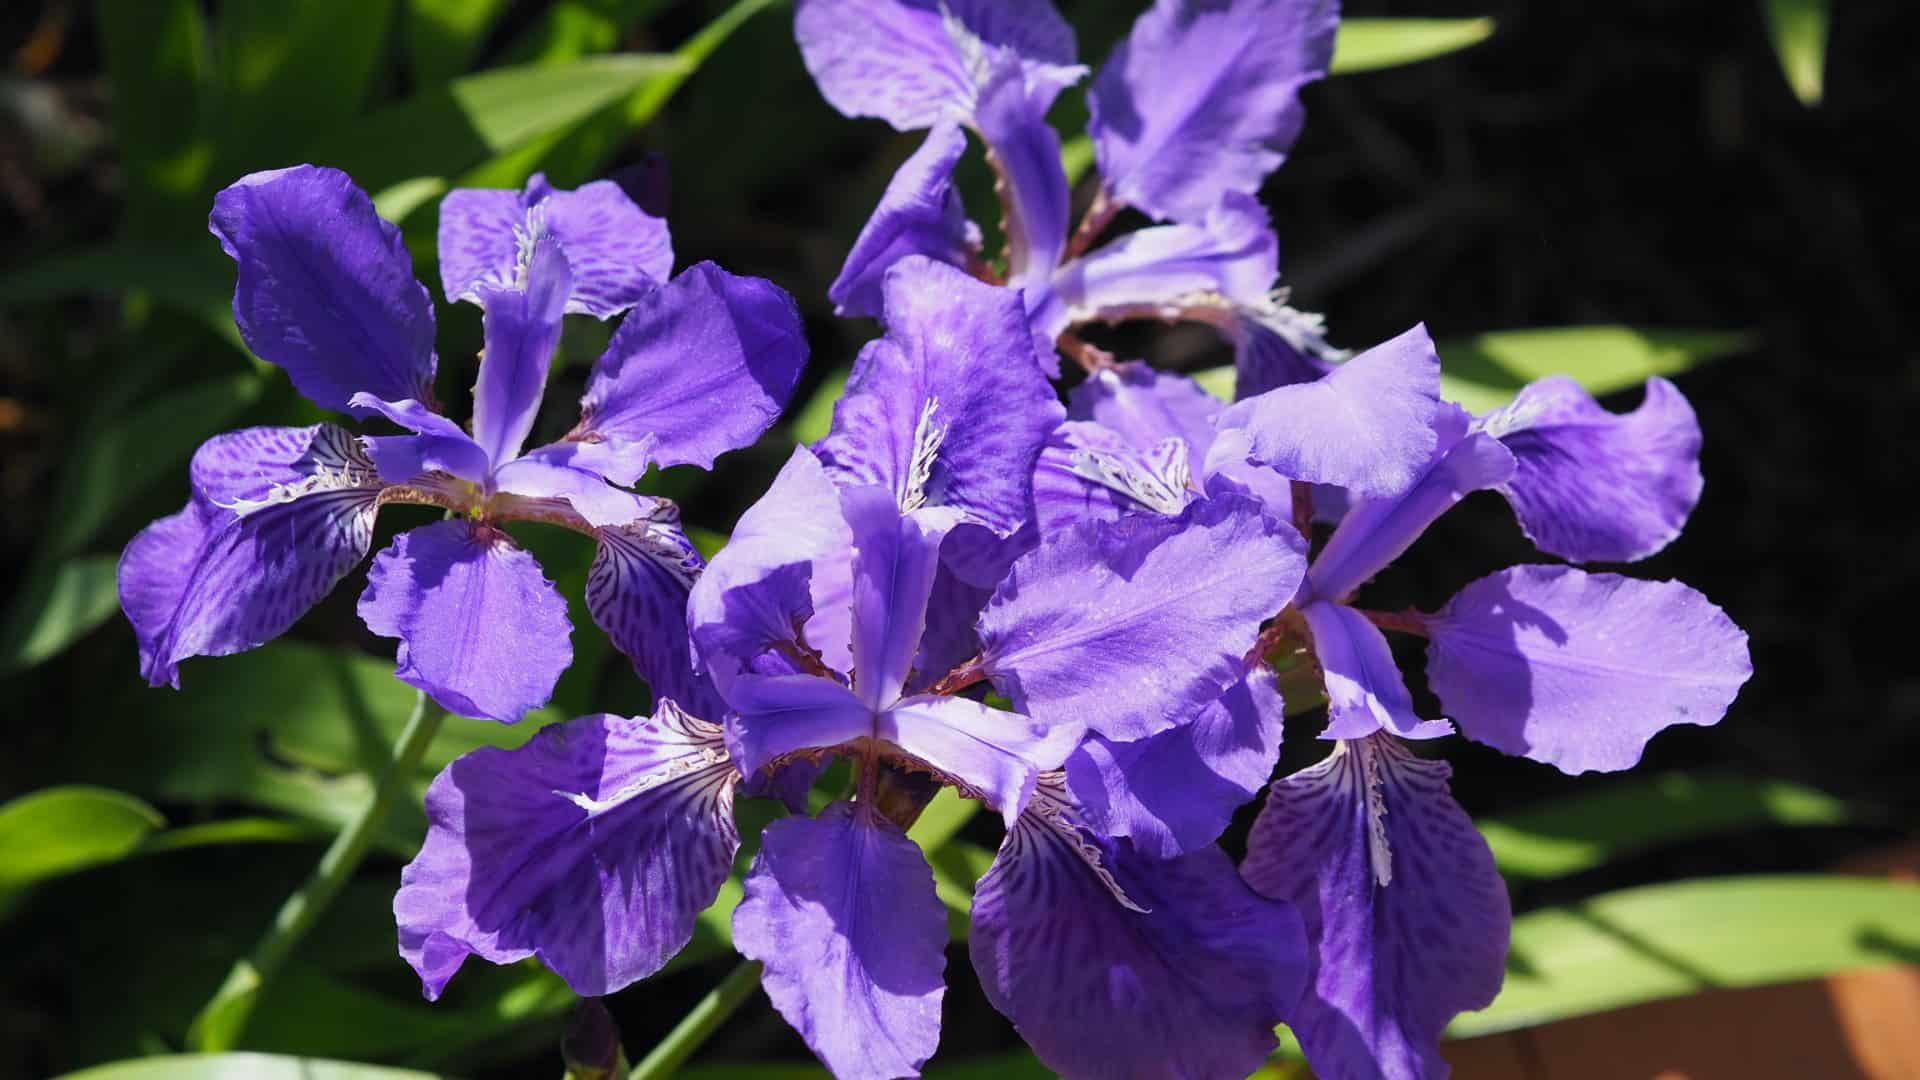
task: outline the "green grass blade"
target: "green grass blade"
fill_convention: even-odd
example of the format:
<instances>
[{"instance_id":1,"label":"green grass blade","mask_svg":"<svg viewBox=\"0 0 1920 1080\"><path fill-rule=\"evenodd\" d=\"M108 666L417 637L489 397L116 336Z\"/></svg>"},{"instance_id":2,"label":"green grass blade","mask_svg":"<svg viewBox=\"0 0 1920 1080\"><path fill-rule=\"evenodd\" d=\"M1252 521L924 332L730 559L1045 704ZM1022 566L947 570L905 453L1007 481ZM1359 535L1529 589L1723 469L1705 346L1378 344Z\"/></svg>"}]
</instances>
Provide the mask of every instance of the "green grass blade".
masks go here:
<instances>
[{"instance_id":1,"label":"green grass blade","mask_svg":"<svg viewBox=\"0 0 1920 1080\"><path fill-rule=\"evenodd\" d=\"M1339 26L1329 74L1349 74L1409 64L1454 52L1482 42L1493 34L1496 22L1489 17L1463 19L1363 18L1343 19Z\"/></svg>"}]
</instances>

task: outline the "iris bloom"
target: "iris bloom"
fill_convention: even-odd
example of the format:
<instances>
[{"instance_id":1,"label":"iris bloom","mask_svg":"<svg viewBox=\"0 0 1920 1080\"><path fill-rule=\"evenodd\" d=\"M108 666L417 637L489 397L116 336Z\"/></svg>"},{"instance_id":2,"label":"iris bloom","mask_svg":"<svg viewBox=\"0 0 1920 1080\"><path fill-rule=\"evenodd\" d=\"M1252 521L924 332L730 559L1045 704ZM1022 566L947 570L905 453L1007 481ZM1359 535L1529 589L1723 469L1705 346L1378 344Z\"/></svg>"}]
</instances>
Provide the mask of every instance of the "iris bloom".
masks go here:
<instances>
[{"instance_id":1,"label":"iris bloom","mask_svg":"<svg viewBox=\"0 0 1920 1080\"><path fill-rule=\"evenodd\" d=\"M668 702L650 719L590 717L543 731L521 751L480 750L453 763L428 793L429 836L396 901L403 950L433 997L469 953L502 963L536 954L582 994L608 993L656 971L690 938L696 916L715 899L739 844L730 811L736 787L748 778L801 789L829 757L852 762L852 792L811 818L797 812L768 826L732 920L735 945L764 964L767 995L839 1077L913 1076L938 1045L947 921L927 863L904 831L941 785L997 809L1009 833L974 897L970 949L983 986L1045 1062L1066 1075L1243 1076L1261 1063L1303 984L1305 951L1291 906L1257 896L1216 848L1158 861L1089 826L1057 770L1087 729L1127 738L1176 729L1225 690L1258 638L1261 617L1298 589L1305 565L1297 536L1246 498L1224 497L1177 516L1091 524L1028 549L982 597L954 567L977 573L982 535L955 549L964 528L995 538L1020 532L1032 498L1023 481L1061 412L1040 370L1018 297L926 259L906 259L884 281L887 336L863 351L827 441L797 451L693 589L691 636L727 707L724 718L695 718ZM994 709L977 695L989 680L1012 705Z\"/></svg>"},{"instance_id":2,"label":"iris bloom","mask_svg":"<svg viewBox=\"0 0 1920 1080\"><path fill-rule=\"evenodd\" d=\"M1263 894L1293 901L1316 948L1312 984L1290 1023L1321 1076L1442 1076L1436 1041L1454 1014L1489 1004L1501 985L1511 912L1487 846L1448 792L1446 765L1415 756L1404 744L1451 734L1453 723L1419 718L1381 629L1427 638L1429 684L1464 736L1572 773L1630 768L1654 733L1674 724L1716 724L1751 671L1744 632L1690 587L1548 565L1512 567L1468 585L1436 614L1374 612L1352 605L1355 592L1410 546L1437 516L1474 490L1499 490L1538 547L1576 561L1625 561L1654 553L1676 536L1700 494L1699 430L1685 399L1665 380L1649 379L1644 404L1626 416L1609 413L1565 377L1528 385L1510 405L1477 419L1438 399L1438 358L1419 327L1306 384L1280 388L1230 406L1210 400L1193 382L1130 365L1094 376L1076 392L1071 415L1042 455L1035 492L1043 529L1090 519L1185 512L1235 486L1254 491L1271 513L1306 523L1312 481L1345 484L1350 503L1295 594L1252 654L1305 656L1324 674L1333 752L1321 764L1275 782L1250 838L1242 876ZM1135 745L1093 739L1067 763L1068 783L1095 825L1113 833L1208 841L1238 796L1251 796L1274 765L1281 715L1273 709L1208 741L1202 724ZM1244 487L1249 456L1300 483Z\"/></svg>"},{"instance_id":3,"label":"iris bloom","mask_svg":"<svg viewBox=\"0 0 1920 1080\"><path fill-rule=\"evenodd\" d=\"M1250 391L1316 378L1340 355L1325 344L1317 318L1288 308L1275 288L1278 246L1256 195L1263 180L1282 163L1304 120L1298 90L1327 72L1339 15L1335 0L1160 0L1141 16L1088 87L1089 131L1101 183L1081 223L1069 234L1070 194L1058 137L1045 116L1059 92L1083 78L1072 31L1048 0L799 0L794 27L803 58L823 94L844 115L883 119L900 131L928 130L925 143L896 173L829 293L843 315L877 315L881 277L894 260L914 252L995 277L978 259L979 231L966 217L951 178L970 129L983 143L997 175L1006 235L1006 283L1022 290L1049 374L1058 376L1057 340L1086 364L1105 363L1070 331L1083 324L1143 318L1197 320L1215 325L1237 346ZM1121 211L1137 210L1155 223L1099 243Z\"/></svg>"},{"instance_id":4,"label":"iris bloom","mask_svg":"<svg viewBox=\"0 0 1920 1080\"><path fill-rule=\"evenodd\" d=\"M405 502L445 508L449 519L402 533L375 558L358 611L373 632L400 640L397 675L455 713L511 722L546 702L572 655L565 603L534 561L499 526L517 520L558 523L598 542L586 597L593 615L659 693L692 703L711 693L693 674L680 613L701 560L679 528L676 507L627 489L650 465L699 464L752 441L778 417L805 359L797 309L779 288L701 264L668 281L672 255L665 223L642 212L610 181L554 192L538 177L524 191L454 191L442 206L439 249L445 294L483 307L485 343L469 430L441 414L434 402L434 311L396 228L378 217L369 198L340 171L304 166L249 175L217 195L210 228L239 268L233 315L250 350L285 369L299 391L323 409L384 417L406 433L360 436L337 424L246 429L209 439L192 461L192 495L185 510L152 524L129 543L118 570L122 604L136 630L147 680L177 685L181 659L249 650L283 633L367 555L379 506ZM525 452L566 312L605 319L630 310L592 371L578 424L560 440Z\"/></svg>"}]
</instances>

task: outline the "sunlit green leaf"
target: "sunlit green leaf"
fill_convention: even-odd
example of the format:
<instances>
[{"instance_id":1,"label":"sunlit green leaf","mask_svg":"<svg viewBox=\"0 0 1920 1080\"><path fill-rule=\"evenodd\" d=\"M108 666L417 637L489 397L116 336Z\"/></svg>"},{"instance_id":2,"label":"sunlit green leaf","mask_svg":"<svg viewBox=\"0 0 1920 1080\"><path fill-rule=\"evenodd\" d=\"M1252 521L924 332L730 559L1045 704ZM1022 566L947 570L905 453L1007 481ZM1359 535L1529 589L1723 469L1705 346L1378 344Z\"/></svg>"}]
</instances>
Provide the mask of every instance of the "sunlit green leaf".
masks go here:
<instances>
[{"instance_id":1,"label":"sunlit green leaf","mask_svg":"<svg viewBox=\"0 0 1920 1080\"><path fill-rule=\"evenodd\" d=\"M204 1055L165 1055L112 1063L67 1074L58 1080L442 1080L436 1074L348 1062L253 1053L227 1053Z\"/></svg>"},{"instance_id":2,"label":"sunlit green leaf","mask_svg":"<svg viewBox=\"0 0 1920 1080\"><path fill-rule=\"evenodd\" d=\"M835 406L844 393L850 370L836 369L828 374L819 388L793 416L790 429L796 442L810 444L825 437L830 429Z\"/></svg>"},{"instance_id":3,"label":"sunlit green leaf","mask_svg":"<svg viewBox=\"0 0 1920 1080\"><path fill-rule=\"evenodd\" d=\"M982 808L983 804L976 800L960 797L953 788L942 787L909 830L908 835L925 850L936 850L951 840Z\"/></svg>"},{"instance_id":4,"label":"sunlit green leaf","mask_svg":"<svg viewBox=\"0 0 1920 1080\"><path fill-rule=\"evenodd\" d=\"M373 195L372 199L379 215L389 221L397 223L404 221L414 210L445 193L449 186L445 179L437 176L418 177L395 184Z\"/></svg>"},{"instance_id":5,"label":"sunlit green leaf","mask_svg":"<svg viewBox=\"0 0 1920 1080\"><path fill-rule=\"evenodd\" d=\"M1515 919L1507 976L1501 995L1489 1009L1456 1019L1448 1033L1460 1037L1525 1026L1707 990L1770 984L1820 976L1852 968L1911 962L1920 952L1920 885L1868 878L1782 875L1707 879L1624 890L1565 907L1534 912Z\"/></svg>"},{"instance_id":6,"label":"sunlit green leaf","mask_svg":"<svg viewBox=\"0 0 1920 1080\"><path fill-rule=\"evenodd\" d=\"M1477 824L1493 850L1500 872L1511 879L1548 879L1579 873L1631 853L1714 834L1771 825L1830 825L1844 823L1851 815L1846 804L1818 791L1788 782L1674 774L1613 784L1593 794L1565 798L1519 813L1481 819Z\"/></svg>"},{"instance_id":7,"label":"sunlit green leaf","mask_svg":"<svg viewBox=\"0 0 1920 1080\"><path fill-rule=\"evenodd\" d=\"M1083 133L1076 133L1064 139L1062 143L1061 154L1062 165L1070 187L1078 184L1095 162L1095 153L1091 138Z\"/></svg>"},{"instance_id":8,"label":"sunlit green leaf","mask_svg":"<svg viewBox=\"0 0 1920 1080\"><path fill-rule=\"evenodd\" d=\"M110 554L71 558L36 572L15 597L0 628L0 675L34 666L52 657L111 617L119 609L115 578L117 558Z\"/></svg>"},{"instance_id":9,"label":"sunlit green leaf","mask_svg":"<svg viewBox=\"0 0 1920 1080\"><path fill-rule=\"evenodd\" d=\"M1340 21L1330 70L1330 74L1348 74L1402 65L1428 59L1469 47L1487 39L1495 31L1495 21L1488 17L1461 19L1381 18L1347 18Z\"/></svg>"},{"instance_id":10,"label":"sunlit green leaf","mask_svg":"<svg viewBox=\"0 0 1920 1080\"><path fill-rule=\"evenodd\" d=\"M1472 338L1440 342L1443 396L1477 413L1502 406L1527 382L1551 374L1570 375L1596 396L1637 385L1652 375L1675 375L1706 361L1750 350L1757 340L1751 334L1724 331L1656 330L1610 325L1492 331Z\"/></svg>"},{"instance_id":11,"label":"sunlit green leaf","mask_svg":"<svg viewBox=\"0 0 1920 1080\"><path fill-rule=\"evenodd\" d=\"M92 786L53 787L27 794L0 805L0 908L4 908L18 892L40 881L118 860L138 849L146 837L165 823L160 814L145 803L121 792Z\"/></svg>"},{"instance_id":12,"label":"sunlit green leaf","mask_svg":"<svg viewBox=\"0 0 1920 1080\"><path fill-rule=\"evenodd\" d=\"M1822 98L1830 12L1830 0L1762 0L1769 37L1788 84L1802 103L1811 106L1819 104Z\"/></svg>"}]
</instances>

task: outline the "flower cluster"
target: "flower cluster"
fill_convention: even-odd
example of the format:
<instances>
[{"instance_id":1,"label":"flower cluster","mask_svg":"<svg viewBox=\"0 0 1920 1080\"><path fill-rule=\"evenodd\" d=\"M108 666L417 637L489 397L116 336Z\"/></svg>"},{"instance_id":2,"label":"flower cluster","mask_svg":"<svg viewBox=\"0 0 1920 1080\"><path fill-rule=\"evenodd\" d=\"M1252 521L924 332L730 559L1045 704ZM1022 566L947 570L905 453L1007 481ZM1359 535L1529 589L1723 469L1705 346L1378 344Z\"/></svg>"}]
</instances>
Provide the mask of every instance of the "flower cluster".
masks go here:
<instances>
[{"instance_id":1,"label":"flower cluster","mask_svg":"<svg viewBox=\"0 0 1920 1080\"><path fill-rule=\"evenodd\" d=\"M776 796L791 812L765 829L731 921L735 947L763 965L767 997L836 1076L913 1077L938 1046L948 921L928 863L905 831L943 787L996 810L1006 837L973 897L968 948L982 988L1048 1066L1067 1076L1240 1077L1259 1067L1288 1023L1321 1076L1439 1077L1442 1028L1499 990L1511 913L1488 849L1449 792L1447 767L1412 747L1458 734L1572 773L1629 768L1665 726L1717 723L1750 673L1744 634L1693 589L1556 565L1518 566L1471 583L1436 613L1368 609L1363 587L1468 493L1498 491L1541 551L1571 562L1632 562L1670 543L1700 497L1699 428L1679 391L1655 378L1636 412L1611 414L1568 379L1540 380L1496 412L1476 417L1441 399L1438 356L1421 326L1356 355L1327 346L1319 320L1285 305L1274 238L1254 195L1301 129L1300 86L1326 72L1337 15L1332 0L1156 0L1088 87L1098 190L1076 228L1049 105L1082 76L1071 31L1044 0L798 0L794 29L808 68L833 106L928 135L892 181L828 294L843 315L880 318L821 442L796 450L708 567L684 540L672 506L630 490L649 465L700 463L757 438L785 406L805 353L786 294L703 264L672 278L666 230L613 187L454 192L442 208L440 259L447 298L482 306L486 341L467 430L432 407L432 312L396 234L343 175L311 167L250 176L218 197L213 229L241 268L234 312L248 343L321 407L381 415L409 433L357 436L340 426L252 429L212 440L195 459L193 501L128 546L120 581L149 680L172 681L181 658L243 650L283 631L366 554L379 505L414 501L449 511L377 555L359 609L371 630L400 639L399 675L454 711L511 722L545 701L570 656L563 602L499 523L557 522L596 539L589 608L655 692L652 717L587 716L541 730L520 750L476 750L447 767L427 793L428 834L394 901L402 954L435 998L470 954L498 964L536 957L582 994L609 994L665 967L721 892L739 850L735 794ZM1139 318L1210 323L1236 348L1236 401L1092 347L1079 327ZM565 312L624 319L592 373L578 425L557 441L524 453ZM1277 666L1321 678L1330 753L1311 769L1274 779L1287 710ZM999 175L1007 249L988 259L952 184L971 130ZM1450 719L1420 717L1385 633L1425 639L1428 683ZM1239 866L1217 844L1233 813L1268 789ZM811 813L808 796L831 760L848 763L848 788ZM1061 355L1087 369L1061 404ZM1112 237L1124 210L1149 223Z\"/></svg>"}]
</instances>

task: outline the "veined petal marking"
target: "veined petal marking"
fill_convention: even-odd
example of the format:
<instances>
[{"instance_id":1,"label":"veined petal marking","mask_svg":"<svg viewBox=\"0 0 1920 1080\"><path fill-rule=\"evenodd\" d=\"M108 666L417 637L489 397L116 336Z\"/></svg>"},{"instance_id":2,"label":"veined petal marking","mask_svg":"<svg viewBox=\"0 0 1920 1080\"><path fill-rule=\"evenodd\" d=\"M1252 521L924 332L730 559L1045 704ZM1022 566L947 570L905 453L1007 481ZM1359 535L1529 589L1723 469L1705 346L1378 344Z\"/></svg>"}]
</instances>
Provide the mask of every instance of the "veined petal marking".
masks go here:
<instances>
[{"instance_id":1,"label":"veined petal marking","mask_svg":"<svg viewBox=\"0 0 1920 1080\"><path fill-rule=\"evenodd\" d=\"M723 782L738 782L740 776L725 748L723 731L720 725L693 717L669 699L660 699L653 721L686 738L691 745L687 753L673 758L641 776L611 796L597 799L580 792L552 791L587 812L589 818L596 817L637 797L699 772L724 768L733 774L730 778L721 778Z\"/></svg>"},{"instance_id":2,"label":"veined petal marking","mask_svg":"<svg viewBox=\"0 0 1920 1080\"><path fill-rule=\"evenodd\" d=\"M258 499L239 499L215 505L244 517L267 507L285 504L318 492L360 489L377 490L384 486L372 461L366 454L357 437L344 429L322 424L315 433L307 450L293 466L312 470L298 481L275 485Z\"/></svg>"}]
</instances>

